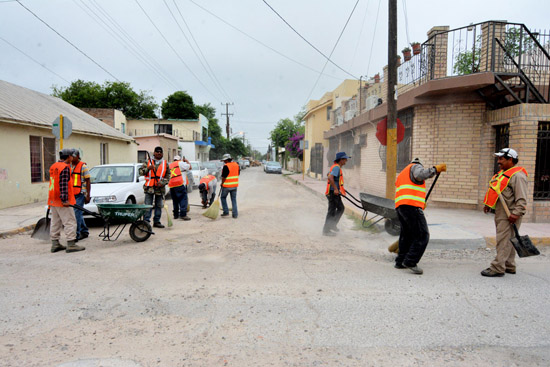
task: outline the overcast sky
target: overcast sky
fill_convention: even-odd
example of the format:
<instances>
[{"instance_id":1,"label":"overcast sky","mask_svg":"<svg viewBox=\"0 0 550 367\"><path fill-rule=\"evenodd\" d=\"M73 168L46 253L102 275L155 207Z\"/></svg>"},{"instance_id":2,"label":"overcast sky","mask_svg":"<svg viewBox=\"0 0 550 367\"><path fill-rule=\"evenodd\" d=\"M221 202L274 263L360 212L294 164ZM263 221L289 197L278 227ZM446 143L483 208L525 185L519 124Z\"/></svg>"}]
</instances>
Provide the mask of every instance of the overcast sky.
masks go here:
<instances>
[{"instance_id":1,"label":"overcast sky","mask_svg":"<svg viewBox=\"0 0 550 367\"><path fill-rule=\"evenodd\" d=\"M263 0L20 0L0 0L0 79L51 95L51 85L65 86L77 79L102 82L116 79L130 83L134 90L148 90L158 103L176 90L186 90L197 104L210 103L216 108L221 127L225 134L225 107L221 103L234 102L229 108L233 133L243 132L253 147L263 153L267 150L269 133L280 119L295 116L309 99L319 99L325 92L333 89L346 78L373 77L387 62L387 0L266 0L293 28L325 55L330 55L350 15L350 19L331 58L338 67L329 63L319 79L319 73L324 68L326 60L286 25ZM449 25L451 29L487 20L506 20L525 24L532 29L548 29L549 1L429 0L398 0L398 53L410 41L426 41L426 33L433 25ZM76 47L71 45L22 6L26 7Z\"/></svg>"}]
</instances>

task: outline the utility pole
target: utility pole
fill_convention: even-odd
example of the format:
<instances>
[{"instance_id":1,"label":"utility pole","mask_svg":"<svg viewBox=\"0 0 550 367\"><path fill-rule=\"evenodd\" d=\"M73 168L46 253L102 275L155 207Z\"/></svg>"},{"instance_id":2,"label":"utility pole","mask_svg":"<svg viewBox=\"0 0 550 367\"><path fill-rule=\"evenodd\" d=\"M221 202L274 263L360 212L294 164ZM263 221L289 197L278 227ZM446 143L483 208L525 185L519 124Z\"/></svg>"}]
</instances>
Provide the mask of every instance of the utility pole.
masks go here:
<instances>
[{"instance_id":1,"label":"utility pole","mask_svg":"<svg viewBox=\"0 0 550 367\"><path fill-rule=\"evenodd\" d=\"M231 115L228 111L228 107L229 105L233 105L235 103L225 103L226 109L226 113L224 114L225 113L220 114L223 116L225 115L226 117L226 135L228 140L229 140L230 134L230 129L229 116L232 116L233 114L232 112ZM221 104L224 105L224 103Z\"/></svg>"},{"instance_id":2,"label":"utility pole","mask_svg":"<svg viewBox=\"0 0 550 367\"><path fill-rule=\"evenodd\" d=\"M397 0L388 0L389 5L388 42L388 69L387 92L387 138L386 161L386 197L393 200L395 196L395 184L397 165L397 125L396 121L397 117L397 102L395 98L395 88L397 81Z\"/></svg>"},{"instance_id":3,"label":"utility pole","mask_svg":"<svg viewBox=\"0 0 550 367\"><path fill-rule=\"evenodd\" d=\"M359 81L360 81L359 86L359 110L357 114L358 117L361 114L362 108L361 104L362 100L362 76L361 74Z\"/></svg>"}]
</instances>

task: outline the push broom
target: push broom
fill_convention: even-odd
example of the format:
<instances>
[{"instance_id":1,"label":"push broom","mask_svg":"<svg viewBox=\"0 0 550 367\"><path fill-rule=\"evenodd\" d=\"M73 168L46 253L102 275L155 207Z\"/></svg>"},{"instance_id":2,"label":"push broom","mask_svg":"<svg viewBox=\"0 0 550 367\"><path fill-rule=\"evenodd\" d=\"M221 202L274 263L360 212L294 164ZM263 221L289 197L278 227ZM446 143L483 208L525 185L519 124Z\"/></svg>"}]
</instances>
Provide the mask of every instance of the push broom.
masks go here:
<instances>
[{"instance_id":1,"label":"push broom","mask_svg":"<svg viewBox=\"0 0 550 367\"><path fill-rule=\"evenodd\" d=\"M218 217L220 209L220 205L219 198L221 194L221 187L217 198L214 202L202 215L206 217L214 220Z\"/></svg>"}]
</instances>

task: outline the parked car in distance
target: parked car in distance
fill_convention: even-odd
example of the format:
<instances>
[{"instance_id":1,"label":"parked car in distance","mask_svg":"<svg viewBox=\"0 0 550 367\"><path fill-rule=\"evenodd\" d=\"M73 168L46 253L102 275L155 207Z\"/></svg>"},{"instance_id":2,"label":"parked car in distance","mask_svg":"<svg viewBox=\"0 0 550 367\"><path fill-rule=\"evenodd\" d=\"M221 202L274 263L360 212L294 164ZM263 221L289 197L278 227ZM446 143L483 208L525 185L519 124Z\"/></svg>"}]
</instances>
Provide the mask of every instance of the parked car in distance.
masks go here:
<instances>
[{"instance_id":1,"label":"parked car in distance","mask_svg":"<svg viewBox=\"0 0 550 367\"><path fill-rule=\"evenodd\" d=\"M200 179L208 174L208 168L204 167L202 162L196 161L189 161L189 162L191 166L191 170L193 177L193 187L197 187L199 185Z\"/></svg>"},{"instance_id":2,"label":"parked car in distance","mask_svg":"<svg viewBox=\"0 0 550 367\"><path fill-rule=\"evenodd\" d=\"M238 163L241 170L241 171L246 169L247 166L245 165L244 160L237 160L236 162Z\"/></svg>"},{"instance_id":3,"label":"parked car in distance","mask_svg":"<svg viewBox=\"0 0 550 367\"><path fill-rule=\"evenodd\" d=\"M244 160L243 160L246 167L250 167L250 161L246 159Z\"/></svg>"},{"instance_id":4,"label":"parked car in distance","mask_svg":"<svg viewBox=\"0 0 550 367\"><path fill-rule=\"evenodd\" d=\"M215 162L211 161L207 162L205 162L203 163L204 167L206 167L208 171L208 174L215 176L218 179L220 179L222 167L223 167L223 162L221 166L217 165Z\"/></svg>"},{"instance_id":5,"label":"parked car in distance","mask_svg":"<svg viewBox=\"0 0 550 367\"><path fill-rule=\"evenodd\" d=\"M272 162L267 162L267 164L265 166L265 172L268 173L277 173L282 174L282 168L279 162L270 161Z\"/></svg>"},{"instance_id":6,"label":"parked car in distance","mask_svg":"<svg viewBox=\"0 0 550 367\"><path fill-rule=\"evenodd\" d=\"M121 163L119 164L113 164L99 165L90 169L91 193L91 198L90 203L86 204L85 208L93 212L98 213L97 204L102 203L135 204L144 204L144 194L143 185L145 180L144 176L139 176L139 171L140 163Z\"/></svg>"}]
</instances>

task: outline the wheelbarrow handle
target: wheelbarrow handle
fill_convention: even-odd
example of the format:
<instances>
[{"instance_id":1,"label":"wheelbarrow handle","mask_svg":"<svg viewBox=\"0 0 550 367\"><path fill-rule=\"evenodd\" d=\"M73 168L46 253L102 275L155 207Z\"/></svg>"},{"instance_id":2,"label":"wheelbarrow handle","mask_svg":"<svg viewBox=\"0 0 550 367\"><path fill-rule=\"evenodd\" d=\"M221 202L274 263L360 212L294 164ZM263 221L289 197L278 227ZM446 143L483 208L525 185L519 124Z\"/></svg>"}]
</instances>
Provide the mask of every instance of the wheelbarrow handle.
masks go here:
<instances>
[{"instance_id":1,"label":"wheelbarrow handle","mask_svg":"<svg viewBox=\"0 0 550 367\"><path fill-rule=\"evenodd\" d=\"M89 215L91 215L97 218L102 218L103 220L103 217L99 214L86 209L79 205L75 204L70 206L84 212L85 213Z\"/></svg>"}]
</instances>

